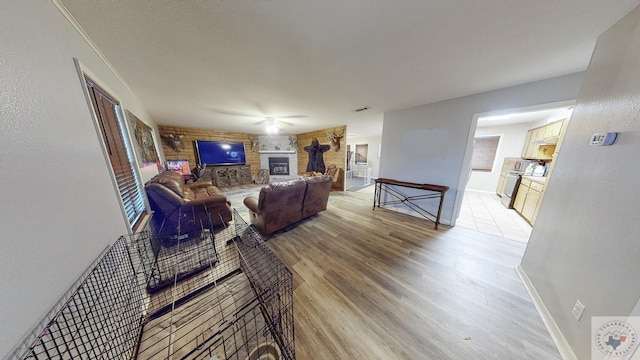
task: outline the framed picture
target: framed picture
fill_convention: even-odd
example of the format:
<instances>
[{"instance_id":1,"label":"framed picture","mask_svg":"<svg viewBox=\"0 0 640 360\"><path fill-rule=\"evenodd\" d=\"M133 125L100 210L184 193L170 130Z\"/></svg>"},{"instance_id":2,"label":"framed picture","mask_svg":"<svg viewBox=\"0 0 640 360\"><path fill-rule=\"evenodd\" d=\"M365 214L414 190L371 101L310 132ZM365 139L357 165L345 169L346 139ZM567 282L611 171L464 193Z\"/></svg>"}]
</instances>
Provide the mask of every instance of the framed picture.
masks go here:
<instances>
[{"instance_id":1,"label":"framed picture","mask_svg":"<svg viewBox=\"0 0 640 360\"><path fill-rule=\"evenodd\" d=\"M146 166L152 164L159 164L159 157L156 150L152 129L130 112L126 111L130 126L136 141L136 153L142 166Z\"/></svg>"},{"instance_id":2,"label":"framed picture","mask_svg":"<svg viewBox=\"0 0 640 360\"><path fill-rule=\"evenodd\" d=\"M355 164L358 165L367 165L368 151L368 144L356 144L355 157Z\"/></svg>"}]
</instances>

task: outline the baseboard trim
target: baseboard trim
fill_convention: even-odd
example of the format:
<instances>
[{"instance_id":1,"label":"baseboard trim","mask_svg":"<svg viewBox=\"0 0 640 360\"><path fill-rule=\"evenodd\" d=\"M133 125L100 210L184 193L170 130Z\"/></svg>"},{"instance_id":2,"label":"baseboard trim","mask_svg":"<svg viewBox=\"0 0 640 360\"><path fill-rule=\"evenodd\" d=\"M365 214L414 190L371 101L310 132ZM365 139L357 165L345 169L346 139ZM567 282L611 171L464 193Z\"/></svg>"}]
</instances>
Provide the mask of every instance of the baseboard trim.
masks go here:
<instances>
[{"instance_id":1,"label":"baseboard trim","mask_svg":"<svg viewBox=\"0 0 640 360\"><path fill-rule=\"evenodd\" d=\"M518 264L516 271L520 278L542 320L557 348L560 354L564 360L578 360L576 356L544 303L523 268Z\"/></svg>"}]
</instances>

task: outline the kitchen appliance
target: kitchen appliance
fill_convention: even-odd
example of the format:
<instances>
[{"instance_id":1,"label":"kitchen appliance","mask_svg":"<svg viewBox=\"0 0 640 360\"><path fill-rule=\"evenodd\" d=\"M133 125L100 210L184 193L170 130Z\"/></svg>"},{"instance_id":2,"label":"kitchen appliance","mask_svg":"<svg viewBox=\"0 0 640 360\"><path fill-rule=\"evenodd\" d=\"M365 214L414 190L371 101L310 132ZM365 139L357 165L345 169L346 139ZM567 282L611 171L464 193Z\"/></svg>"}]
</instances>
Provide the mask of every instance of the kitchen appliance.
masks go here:
<instances>
[{"instance_id":1,"label":"kitchen appliance","mask_svg":"<svg viewBox=\"0 0 640 360\"><path fill-rule=\"evenodd\" d=\"M501 201L504 206L509 209L513 208L513 203L514 203L518 188L520 184L522 176L516 172L508 172L505 186L503 191Z\"/></svg>"},{"instance_id":2,"label":"kitchen appliance","mask_svg":"<svg viewBox=\"0 0 640 360\"><path fill-rule=\"evenodd\" d=\"M546 176L547 170L548 168L546 164L544 165L539 164L535 166L532 173L532 176L536 176L541 177Z\"/></svg>"}]
</instances>

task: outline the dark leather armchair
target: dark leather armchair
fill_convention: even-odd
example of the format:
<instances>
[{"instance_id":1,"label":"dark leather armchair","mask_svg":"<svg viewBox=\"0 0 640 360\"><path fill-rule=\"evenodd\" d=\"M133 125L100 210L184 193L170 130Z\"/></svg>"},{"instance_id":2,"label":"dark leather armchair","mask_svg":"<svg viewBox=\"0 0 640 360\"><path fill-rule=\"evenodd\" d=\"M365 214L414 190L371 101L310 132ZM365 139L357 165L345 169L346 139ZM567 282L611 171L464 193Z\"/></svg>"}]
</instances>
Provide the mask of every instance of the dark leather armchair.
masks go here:
<instances>
[{"instance_id":1,"label":"dark leather armchair","mask_svg":"<svg viewBox=\"0 0 640 360\"><path fill-rule=\"evenodd\" d=\"M337 174L338 170L337 166L334 164L332 164L327 167L324 175L328 175L333 177L335 178Z\"/></svg>"},{"instance_id":2,"label":"dark leather armchair","mask_svg":"<svg viewBox=\"0 0 640 360\"><path fill-rule=\"evenodd\" d=\"M249 210L250 219L255 228L263 235L269 235L276 231L284 228L302 219L302 206L306 188L306 184L304 180L292 180L285 182L276 182L262 188L258 198L251 196L244 198L244 204Z\"/></svg>"},{"instance_id":3,"label":"dark leather armchair","mask_svg":"<svg viewBox=\"0 0 640 360\"><path fill-rule=\"evenodd\" d=\"M151 207L154 212L154 224L162 227L163 231L169 232L177 229L178 225L184 226L193 221L208 220L209 213L213 227L226 226L232 219L231 207L225 195L209 181L201 181L185 184L181 175L171 171L166 171L157 175L146 183L145 187ZM204 225L209 227L208 223Z\"/></svg>"},{"instance_id":4,"label":"dark leather armchair","mask_svg":"<svg viewBox=\"0 0 640 360\"><path fill-rule=\"evenodd\" d=\"M341 185L340 181L341 181L340 176L342 173L342 168L338 168L335 164L330 164L327 168L325 172L325 175L331 176L333 179L332 189L341 190Z\"/></svg>"}]
</instances>

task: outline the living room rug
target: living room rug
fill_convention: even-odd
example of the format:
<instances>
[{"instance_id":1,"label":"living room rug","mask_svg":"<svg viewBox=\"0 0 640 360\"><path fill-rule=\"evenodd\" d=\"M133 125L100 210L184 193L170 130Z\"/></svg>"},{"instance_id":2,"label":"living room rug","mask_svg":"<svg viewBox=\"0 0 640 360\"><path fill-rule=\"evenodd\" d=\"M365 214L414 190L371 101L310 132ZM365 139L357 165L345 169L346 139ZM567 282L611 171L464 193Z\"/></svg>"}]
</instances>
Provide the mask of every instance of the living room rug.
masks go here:
<instances>
[{"instance_id":1,"label":"living room rug","mask_svg":"<svg viewBox=\"0 0 640 360\"><path fill-rule=\"evenodd\" d=\"M257 197L262 187L266 185L258 184L252 184L250 185L245 185L233 186L221 188L228 201L230 201L231 205L239 214L246 222L250 222L248 210L244 204L244 198L248 196L253 196Z\"/></svg>"}]
</instances>

